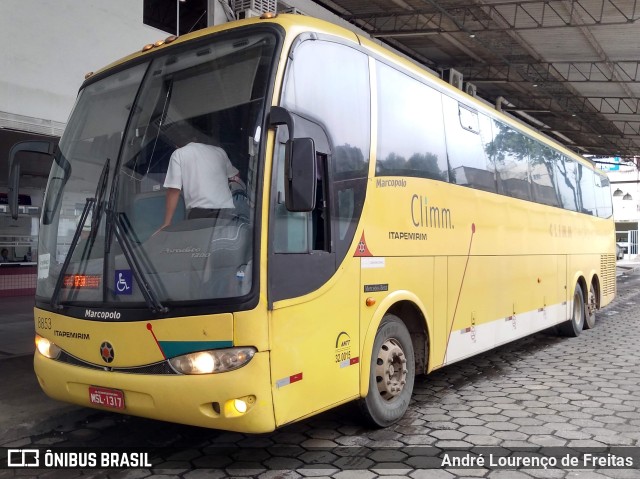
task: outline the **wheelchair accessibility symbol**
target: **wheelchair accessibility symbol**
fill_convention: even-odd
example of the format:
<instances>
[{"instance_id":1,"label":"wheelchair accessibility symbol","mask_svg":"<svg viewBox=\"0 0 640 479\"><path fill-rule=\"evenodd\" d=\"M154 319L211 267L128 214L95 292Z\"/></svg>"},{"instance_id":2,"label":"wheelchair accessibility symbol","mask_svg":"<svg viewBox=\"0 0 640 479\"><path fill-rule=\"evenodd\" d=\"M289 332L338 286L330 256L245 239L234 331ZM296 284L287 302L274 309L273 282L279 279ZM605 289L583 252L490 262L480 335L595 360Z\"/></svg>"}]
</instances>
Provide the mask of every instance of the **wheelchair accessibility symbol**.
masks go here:
<instances>
[{"instance_id":1,"label":"wheelchair accessibility symbol","mask_svg":"<svg viewBox=\"0 0 640 479\"><path fill-rule=\"evenodd\" d=\"M132 295L132 274L131 270L115 270L114 293L117 295Z\"/></svg>"}]
</instances>

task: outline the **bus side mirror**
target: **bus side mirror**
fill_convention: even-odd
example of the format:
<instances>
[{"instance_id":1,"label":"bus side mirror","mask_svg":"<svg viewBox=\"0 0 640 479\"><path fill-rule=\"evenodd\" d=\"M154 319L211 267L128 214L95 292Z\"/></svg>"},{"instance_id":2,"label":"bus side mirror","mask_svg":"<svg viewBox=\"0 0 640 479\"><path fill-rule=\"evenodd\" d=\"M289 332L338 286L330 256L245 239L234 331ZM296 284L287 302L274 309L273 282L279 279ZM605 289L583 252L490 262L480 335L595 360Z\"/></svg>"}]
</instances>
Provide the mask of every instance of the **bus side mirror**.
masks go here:
<instances>
[{"instance_id":1,"label":"bus side mirror","mask_svg":"<svg viewBox=\"0 0 640 479\"><path fill-rule=\"evenodd\" d=\"M12 219L18 219L18 205L21 159L16 157L18 153L22 152L43 154L52 155L53 151L53 143L49 141L23 141L13 145L9 153L8 163L9 165L8 191L8 203Z\"/></svg>"},{"instance_id":2,"label":"bus side mirror","mask_svg":"<svg viewBox=\"0 0 640 479\"><path fill-rule=\"evenodd\" d=\"M269 125L273 127L286 124L289 135L285 148L285 205L288 211L295 212L310 212L315 208L317 175L316 168L316 153L314 140L310 138L295 138L294 133L295 122L293 116L287 109L274 105L270 110Z\"/></svg>"},{"instance_id":3,"label":"bus side mirror","mask_svg":"<svg viewBox=\"0 0 640 479\"><path fill-rule=\"evenodd\" d=\"M316 154L314 142L312 138L297 138L288 140L286 144L285 162L285 205L288 211L295 212L310 212L315 208L317 175L316 168Z\"/></svg>"}]
</instances>

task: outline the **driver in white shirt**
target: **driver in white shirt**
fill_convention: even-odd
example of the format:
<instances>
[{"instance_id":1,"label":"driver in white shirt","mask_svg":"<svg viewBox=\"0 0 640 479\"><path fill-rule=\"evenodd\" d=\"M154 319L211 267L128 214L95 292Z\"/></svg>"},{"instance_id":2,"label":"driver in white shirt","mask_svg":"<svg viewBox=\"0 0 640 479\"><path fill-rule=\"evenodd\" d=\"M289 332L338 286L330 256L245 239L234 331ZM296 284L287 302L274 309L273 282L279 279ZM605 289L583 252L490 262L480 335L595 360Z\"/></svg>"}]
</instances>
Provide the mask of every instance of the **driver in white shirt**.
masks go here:
<instances>
[{"instance_id":1,"label":"driver in white shirt","mask_svg":"<svg viewBox=\"0 0 640 479\"><path fill-rule=\"evenodd\" d=\"M194 141L192 141L184 146L175 150L171 156L164 185L167 190L165 214L164 220L160 230L170 225L182 190L184 198L188 219L203 218L217 218L222 210L231 210L235 208L229 186L229 181L239 181L238 176L239 171L232 165L226 153L222 148Z\"/></svg>"}]
</instances>

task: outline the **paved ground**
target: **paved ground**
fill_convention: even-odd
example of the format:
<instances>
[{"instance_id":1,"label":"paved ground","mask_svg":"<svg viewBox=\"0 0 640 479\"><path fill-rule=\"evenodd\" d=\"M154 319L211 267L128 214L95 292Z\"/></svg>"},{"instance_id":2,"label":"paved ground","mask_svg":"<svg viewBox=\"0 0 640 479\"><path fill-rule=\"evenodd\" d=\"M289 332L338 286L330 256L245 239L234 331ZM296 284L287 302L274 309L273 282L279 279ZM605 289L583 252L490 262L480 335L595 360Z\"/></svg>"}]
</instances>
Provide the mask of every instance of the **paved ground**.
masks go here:
<instances>
[{"instance_id":1,"label":"paved ground","mask_svg":"<svg viewBox=\"0 0 640 479\"><path fill-rule=\"evenodd\" d=\"M417 381L411 406L405 418L396 426L374 431L362 426L350 405L265 435L252 436L201 429L63 406L43 397L30 373L30 357L22 357L0 360L0 376L5 386L0 394L0 431L7 431L0 445L17 448L36 447L56 451L87 446L103 450L110 447L132 447L136 452L149 449L153 467L133 469L89 470L0 470L0 478L11 477L71 478L76 477L140 478L259 477L265 479L279 477L328 476L335 479L403 476L435 478L473 477L506 478L640 478L640 327L640 273L633 271L618 277L618 299L598 316L597 328L572 339L540 334L440 370ZM445 451L450 462L457 452L468 458L473 454L494 455L494 463L500 463L498 456L507 454L514 458L559 456L557 468L442 467ZM635 465L618 469L581 463L576 468L562 467L560 459L585 458L581 453L599 454L609 467L619 458L631 458ZM31 412L30 421L17 428L5 416L23 417Z\"/></svg>"},{"instance_id":2,"label":"paved ground","mask_svg":"<svg viewBox=\"0 0 640 479\"><path fill-rule=\"evenodd\" d=\"M0 298L0 359L33 353L34 349L33 332L34 332L33 317L33 305L34 301L33 297L21 297Z\"/></svg>"}]
</instances>

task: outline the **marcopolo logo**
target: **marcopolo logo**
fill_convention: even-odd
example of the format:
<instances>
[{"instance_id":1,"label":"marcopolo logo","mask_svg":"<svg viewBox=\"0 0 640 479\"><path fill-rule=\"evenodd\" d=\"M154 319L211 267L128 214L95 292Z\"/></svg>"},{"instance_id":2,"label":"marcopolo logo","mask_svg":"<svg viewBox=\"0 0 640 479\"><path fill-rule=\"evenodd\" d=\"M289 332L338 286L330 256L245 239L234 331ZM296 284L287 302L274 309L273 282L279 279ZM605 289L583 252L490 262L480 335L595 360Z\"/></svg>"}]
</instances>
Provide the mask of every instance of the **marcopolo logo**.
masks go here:
<instances>
[{"instance_id":1,"label":"marcopolo logo","mask_svg":"<svg viewBox=\"0 0 640 479\"><path fill-rule=\"evenodd\" d=\"M117 311L100 311L89 309L85 309L85 318L90 319L110 319L119 320L121 317L121 313Z\"/></svg>"},{"instance_id":2,"label":"marcopolo logo","mask_svg":"<svg viewBox=\"0 0 640 479\"><path fill-rule=\"evenodd\" d=\"M452 214L450 209L430 204L426 196L414 194L411 198L411 204L410 206L412 222L415 227L444 229L454 229Z\"/></svg>"},{"instance_id":3,"label":"marcopolo logo","mask_svg":"<svg viewBox=\"0 0 640 479\"><path fill-rule=\"evenodd\" d=\"M376 188L404 188L408 185L405 179L386 179L378 178L376 181Z\"/></svg>"}]
</instances>

